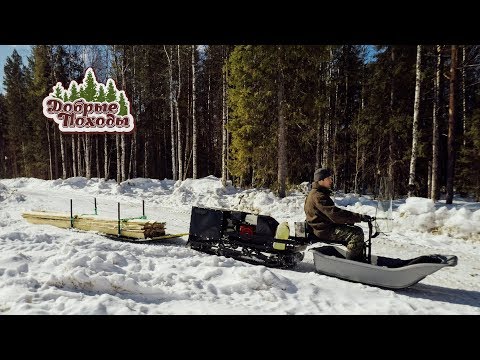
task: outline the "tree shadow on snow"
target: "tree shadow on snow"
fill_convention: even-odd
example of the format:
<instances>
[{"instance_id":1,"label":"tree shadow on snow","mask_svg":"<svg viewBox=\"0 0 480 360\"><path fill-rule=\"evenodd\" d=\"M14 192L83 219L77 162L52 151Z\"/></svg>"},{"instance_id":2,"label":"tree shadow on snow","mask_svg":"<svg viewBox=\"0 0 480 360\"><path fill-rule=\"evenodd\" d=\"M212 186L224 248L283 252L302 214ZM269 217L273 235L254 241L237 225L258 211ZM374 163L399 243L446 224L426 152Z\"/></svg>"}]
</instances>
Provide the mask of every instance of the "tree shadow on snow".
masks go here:
<instances>
[{"instance_id":1,"label":"tree shadow on snow","mask_svg":"<svg viewBox=\"0 0 480 360\"><path fill-rule=\"evenodd\" d=\"M459 289L455 289L438 286L419 283L411 287L404 289L395 290L398 294L407 295L407 296L451 303L456 304L474 306L472 307L480 308L480 292L476 291Z\"/></svg>"},{"instance_id":2,"label":"tree shadow on snow","mask_svg":"<svg viewBox=\"0 0 480 360\"><path fill-rule=\"evenodd\" d=\"M177 237L173 238L156 240L144 241L138 241L134 243L136 243L152 245L158 246L159 245L167 245L184 246L187 244L187 240L182 238L183 237Z\"/></svg>"}]
</instances>

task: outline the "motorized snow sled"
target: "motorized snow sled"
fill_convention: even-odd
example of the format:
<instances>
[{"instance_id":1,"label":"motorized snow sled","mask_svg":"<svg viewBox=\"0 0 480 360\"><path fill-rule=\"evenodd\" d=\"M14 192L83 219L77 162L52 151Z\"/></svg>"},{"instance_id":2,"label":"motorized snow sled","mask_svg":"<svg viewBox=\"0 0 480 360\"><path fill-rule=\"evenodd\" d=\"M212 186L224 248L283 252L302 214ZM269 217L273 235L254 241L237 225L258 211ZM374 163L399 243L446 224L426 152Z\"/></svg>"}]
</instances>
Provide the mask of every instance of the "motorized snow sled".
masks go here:
<instances>
[{"instance_id":1,"label":"motorized snow sled","mask_svg":"<svg viewBox=\"0 0 480 360\"><path fill-rule=\"evenodd\" d=\"M304 258L304 252L308 245L318 242L306 222L295 222L295 236L289 235L289 230L285 231L285 223L280 224L270 216L230 210L197 207L193 206L191 216L188 246L199 251L233 258L251 263L280 268L292 268ZM398 289L410 286L420 281L427 276L447 266L456 266L458 260L457 256L436 254L421 256L407 260L371 255L371 239L378 235L377 230L374 235L372 222L376 220L372 217L372 221L368 222L369 232L364 251L364 261L346 260L346 250L340 246L330 245L315 247L308 250L313 252L315 269L319 273L347 280L385 288Z\"/></svg>"},{"instance_id":2,"label":"motorized snow sled","mask_svg":"<svg viewBox=\"0 0 480 360\"><path fill-rule=\"evenodd\" d=\"M393 258L371 255L371 239L377 236L378 232L372 235L373 229L372 223L375 219L367 223L369 227L369 236L365 246L364 256L365 262L350 260L346 260L346 250L342 247L330 245L308 249L313 252L314 260L314 264L317 272L342 279L390 289L400 289L408 287L417 283L429 275L447 266L457 266L458 257L454 255L443 255L437 254L420 256L415 258L404 260L397 258Z\"/></svg>"},{"instance_id":3,"label":"motorized snow sled","mask_svg":"<svg viewBox=\"0 0 480 360\"><path fill-rule=\"evenodd\" d=\"M293 268L298 262L302 260L309 240L304 236L290 236L288 226L284 223L280 224L272 217L265 215L260 215L239 211L197 207L192 207L188 244L193 249L204 252L233 258L243 261L278 268Z\"/></svg>"}]
</instances>

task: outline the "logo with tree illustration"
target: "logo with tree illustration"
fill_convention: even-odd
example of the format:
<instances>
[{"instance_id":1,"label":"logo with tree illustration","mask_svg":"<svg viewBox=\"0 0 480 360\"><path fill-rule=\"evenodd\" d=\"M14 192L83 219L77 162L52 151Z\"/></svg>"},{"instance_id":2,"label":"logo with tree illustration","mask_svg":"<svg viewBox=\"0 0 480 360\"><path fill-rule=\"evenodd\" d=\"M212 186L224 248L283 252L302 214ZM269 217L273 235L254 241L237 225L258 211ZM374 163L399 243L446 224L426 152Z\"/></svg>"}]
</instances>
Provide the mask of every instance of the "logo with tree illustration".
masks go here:
<instances>
[{"instance_id":1,"label":"logo with tree illustration","mask_svg":"<svg viewBox=\"0 0 480 360\"><path fill-rule=\"evenodd\" d=\"M130 103L126 95L124 90L118 90L114 81L110 78L106 81L106 85L97 82L95 74L92 68L88 68L82 83L79 85L76 81L72 81L66 90L60 81L53 88L53 92L43 100L43 114L57 123L61 131L65 133L127 133L133 131L135 127L134 119L130 112Z\"/></svg>"}]
</instances>

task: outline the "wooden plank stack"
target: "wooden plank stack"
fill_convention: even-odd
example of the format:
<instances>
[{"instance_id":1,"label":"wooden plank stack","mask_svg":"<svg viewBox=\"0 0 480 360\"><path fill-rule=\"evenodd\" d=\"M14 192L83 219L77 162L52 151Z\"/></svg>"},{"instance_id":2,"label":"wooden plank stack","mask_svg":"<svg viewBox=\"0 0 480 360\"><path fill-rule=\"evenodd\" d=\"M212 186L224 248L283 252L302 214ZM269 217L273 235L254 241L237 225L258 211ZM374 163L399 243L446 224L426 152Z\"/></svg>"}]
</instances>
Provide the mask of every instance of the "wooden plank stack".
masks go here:
<instances>
[{"instance_id":1,"label":"wooden plank stack","mask_svg":"<svg viewBox=\"0 0 480 360\"><path fill-rule=\"evenodd\" d=\"M158 222L141 219L120 220L120 236L135 239L144 239L153 238L165 235L165 222ZM110 219L89 215L73 215L73 228L86 231L95 231L106 234L114 235L118 235L118 219ZM22 213L23 218L33 224L47 224L62 228L71 228L71 219L69 214L61 213L38 211L28 211Z\"/></svg>"}]
</instances>

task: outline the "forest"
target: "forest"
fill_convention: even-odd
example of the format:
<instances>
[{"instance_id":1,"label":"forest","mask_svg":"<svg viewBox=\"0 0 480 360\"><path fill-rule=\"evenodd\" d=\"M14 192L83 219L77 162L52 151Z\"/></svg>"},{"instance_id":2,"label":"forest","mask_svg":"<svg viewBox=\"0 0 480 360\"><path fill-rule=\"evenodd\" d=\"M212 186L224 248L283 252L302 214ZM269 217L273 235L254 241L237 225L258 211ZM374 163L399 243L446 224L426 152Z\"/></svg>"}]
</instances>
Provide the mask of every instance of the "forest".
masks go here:
<instances>
[{"instance_id":1,"label":"forest","mask_svg":"<svg viewBox=\"0 0 480 360\"><path fill-rule=\"evenodd\" d=\"M14 48L4 67L3 91L0 95L0 178L32 177L46 179L77 177L113 179L118 183L138 177L179 180L213 175L240 187L269 188L281 197L300 183L313 180L313 171L319 167L327 167L333 170L336 190L361 194L385 194L390 197L419 196L452 203L454 195L480 200L480 47L476 45L189 45L129 45L34 45L26 63ZM128 97L136 128L132 133L110 134L62 133L55 122L45 117L42 111L42 101L60 81L66 90L72 80L80 84L88 67L93 68L97 81L105 84L110 77ZM95 100L105 97L102 90L90 94ZM77 93L65 97L77 98L86 90L81 88Z\"/></svg>"}]
</instances>

